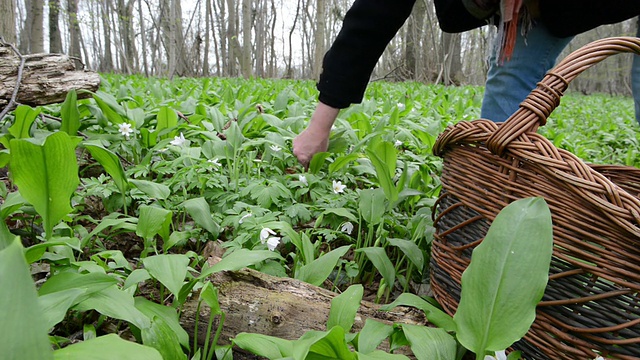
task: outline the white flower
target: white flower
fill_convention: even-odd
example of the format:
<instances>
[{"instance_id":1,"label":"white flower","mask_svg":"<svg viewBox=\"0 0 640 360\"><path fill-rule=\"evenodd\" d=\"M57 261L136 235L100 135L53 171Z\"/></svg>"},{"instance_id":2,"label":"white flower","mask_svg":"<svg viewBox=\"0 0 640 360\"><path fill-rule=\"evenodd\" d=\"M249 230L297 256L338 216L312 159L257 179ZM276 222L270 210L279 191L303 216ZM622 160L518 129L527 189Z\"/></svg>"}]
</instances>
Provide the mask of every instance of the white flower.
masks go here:
<instances>
[{"instance_id":1,"label":"white flower","mask_svg":"<svg viewBox=\"0 0 640 360\"><path fill-rule=\"evenodd\" d=\"M268 250L273 251L275 250L278 245L280 241L280 237L269 237L266 242Z\"/></svg>"},{"instance_id":2,"label":"white flower","mask_svg":"<svg viewBox=\"0 0 640 360\"><path fill-rule=\"evenodd\" d=\"M182 132L181 132L179 136L175 136L174 138L175 139L171 141L170 144L176 146L183 146L186 141L186 140Z\"/></svg>"},{"instance_id":3,"label":"white flower","mask_svg":"<svg viewBox=\"0 0 640 360\"><path fill-rule=\"evenodd\" d=\"M271 150L275 152L279 152L281 149L282 148L277 145L270 145Z\"/></svg>"},{"instance_id":4,"label":"white flower","mask_svg":"<svg viewBox=\"0 0 640 360\"><path fill-rule=\"evenodd\" d=\"M341 227L340 229L341 231L350 235L352 232L354 228L354 225L350 222L345 222Z\"/></svg>"},{"instance_id":5,"label":"white flower","mask_svg":"<svg viewBox=\"0 0 640 360\"><path fill-rule=\"evenodd\" d=\"M603 360L605 359L601 356L597 356L594 360Z\"/></svg>"},{"instance_id":6,"label":"white flower","mask_svg":"<svg viewBox=\"0 0 640 360\"><path fill-rule=\"evenodd\" d=\"M403 144L402 141L398 140L396 140L394 144L397 148L398 147L402 145Z\"/></svg>"},{"instance_id":7,"label":"white flower","mask_svg":"<svg viewBox=\"0 0 640 360\"><path fill-rule=\"evenodd\" d=\"M127 139L129 139L129 137L134 131L130 123L127 123L125 122L118 125L119 129L118 131Z\"/></svg>"},{"instance_id":8,"label":"white flower","mask_svg":"<svg viewBox=\"0 0 640 360\"><path fill-rule=\"evenodd\" d=\"M218 159L219 158L214 158L216 159L210 159L206 161L209 163L210 163L216 167L220 167L221 165L221 164Z\"/></svg>"},{"instance_id":9,"label":"white flower","mask_svg":"<svg viewBox=\"0 0 640 360\"><path fill-rule=\"evenodd\" d=\"M507 356L505 350L500 350L502 351L497 351L495 352L495 356L487 355L485 356L484 360L506 360L507 358Z\"/></svg>"},{"instance_id":10,"label":"white flower","mask_svg":"<svg viewBox=\"0 0 640 360\"><path fill-rule=\"evenodd\" d=\"M246 214L239 219L238 223L241 224L243 223L245 219L252 216L252 213L248 213Z\"/></svg>"},{"instance_id":11,"label":"white flower","mask_svg":"<svg viewBox=\"0 0 640 360\"><path fill-rule=\"evenodd\" d=\"M271 235L276 235L276 232L275 232L269 228L263 228L260 232L260 242L264 244L270 236Z\"/></svg>"},{"instance_id":12,"label":"white flower","mask_svg":"<svg viewBox=\"0 0 640 360\"><path fill-rule=\"evenodd\" d=\"M306 186L308 186L308 182L306 176L301 174L299 176L299 181L303 183Z\"/></svg>"},{"instance_id":13,"label":"white flower","mask_svg":"<svg viewBox=\"0 0 640 360\"><path fill-rule=\"evenodd\" d=\"M333 180L333 185L332 187L335 194L338 194L344 192L344 190L346 187L346 185L344 185L340 182L342 181L337 181Z\"/></svg>"},{"instance_id":14,"label":"white flower","mask_svg":"<svg viewBox=\"0 0 640 360\"><path fill-rule=\"evenodd\" d=\"M405 104L400 102L396 104L398 105L397 106L400 111L404 110L405 108Z\"/></svg>"}]
</instances>

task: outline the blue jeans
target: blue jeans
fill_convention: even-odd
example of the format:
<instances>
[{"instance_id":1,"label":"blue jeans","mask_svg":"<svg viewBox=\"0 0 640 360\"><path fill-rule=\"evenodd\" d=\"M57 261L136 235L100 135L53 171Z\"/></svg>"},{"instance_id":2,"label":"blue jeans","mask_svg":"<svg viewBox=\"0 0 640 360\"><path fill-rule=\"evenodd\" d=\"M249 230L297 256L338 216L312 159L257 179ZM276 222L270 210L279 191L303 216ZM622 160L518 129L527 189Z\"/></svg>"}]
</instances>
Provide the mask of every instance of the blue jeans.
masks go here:
<instances>
[{"instance_id":1,"label":"blue jeans","mask_svg":"<svg viewBox=\"0 0 640 360\"><path fill-rule=\"evenodd\" d=\"M481 111L481 117L497 122L503 122L516 111L521 103L546 73L550 69L555 65L557 58L573 37L559 38L550 34L542 24L536 24L527 32L526 39L519 33L511 59L500 63L498 54L494 50L489 60L490 64ZM640 124L640 56L634 55L632 71L632 88L634 96L636 118ZM637 35L640 36L640 27Z\"/></svg>"}]
</instances>

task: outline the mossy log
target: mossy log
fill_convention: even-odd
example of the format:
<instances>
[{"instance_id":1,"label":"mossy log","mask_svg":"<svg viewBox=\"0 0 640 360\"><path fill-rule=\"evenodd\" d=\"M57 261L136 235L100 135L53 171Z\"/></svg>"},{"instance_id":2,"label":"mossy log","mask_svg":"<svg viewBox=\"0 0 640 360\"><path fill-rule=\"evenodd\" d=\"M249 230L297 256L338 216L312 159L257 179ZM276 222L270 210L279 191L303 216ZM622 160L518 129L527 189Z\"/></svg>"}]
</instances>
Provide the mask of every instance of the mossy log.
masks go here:
<instances>
[{"instance_id":1,"label":"mossy log","mask_svg":"<svg viewBox=\"0 0 640 360\"><path fill-rule=\"evenodd\" d=\"M326 325L332 300L337 294L322 288L290 278L275 277L250 269L245 269L235 272L223 272L212 275L210 281L218 288L220 305L226 316L219 344L228 344L235 335L242 332L258 333L291 340L297 339L309 330L326 330ZM381 311L379 305L366 301L362 301L352 331L360 331L368 318L388 324L399 323L426 325L427 321L422 311L406 307L398 307L391 311ZM193 338L197 324L198 330L198 343L203 344L206 336L210 310L205 304L201 304L199 320L196 324L197 301L195 297L184 305L181 320L183 326ZM402 348L400 353L410 354L410 350ZM381 349L388 348L388 344L383 344ZM215 330L218 319L214 323Z\"/></svg>"},{"instance_id":2,"label":"mossy log","mask_svg":"<svg viewBox=\"0 0 640 360\"><path fill-rule=\"evenodd\" d=\"M62 102L71 90L80 90L97 91L100 85L100 76L95 72L87 70L76 70L75 60L66 55L60 54L40 54L22 55L24 62L23 72L19 78L19 70L21 61L20 57L10 46L0 44L0 108L5 106L11 101L16 84L19 84L19 89L15 100L17 103L34 106L51 104ZM90 97L90 94L79 92L78 98Z\"/></svg>"}]
</instances>

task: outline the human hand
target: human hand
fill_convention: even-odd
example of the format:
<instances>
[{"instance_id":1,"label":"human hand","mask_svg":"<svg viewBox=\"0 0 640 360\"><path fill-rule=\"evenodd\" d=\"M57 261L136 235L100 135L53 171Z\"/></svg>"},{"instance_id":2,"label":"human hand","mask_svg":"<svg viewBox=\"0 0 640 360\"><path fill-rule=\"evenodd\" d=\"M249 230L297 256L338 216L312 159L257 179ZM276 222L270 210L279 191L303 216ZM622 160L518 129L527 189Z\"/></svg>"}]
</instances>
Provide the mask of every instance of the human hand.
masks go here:
<instances>
[{"instance_id":1,"label":"human hand","mask_svg":"<svg viewBox=\"0 0 640 360\"><path fill-rule=\"evenodd\" d=\"M293 153L304 167L306 169L314 155L319 152L323 152L327 151L331 128L339 112L339 109L333 108L321 102L319 102L310 120L308 127L293 139Z\"/></svg>"},{"instance_id":2,"label":"human hand","mask_svg":"<svg viewBox=\"0 0 640 360\"><path fill-rule=\"evenodd\" d=\"M307 169L311 160L316 153L327 151L328 147L329 134L312 127L309 127L293 139L293 153L301 164Z\"/></svg>"}]
</instances>

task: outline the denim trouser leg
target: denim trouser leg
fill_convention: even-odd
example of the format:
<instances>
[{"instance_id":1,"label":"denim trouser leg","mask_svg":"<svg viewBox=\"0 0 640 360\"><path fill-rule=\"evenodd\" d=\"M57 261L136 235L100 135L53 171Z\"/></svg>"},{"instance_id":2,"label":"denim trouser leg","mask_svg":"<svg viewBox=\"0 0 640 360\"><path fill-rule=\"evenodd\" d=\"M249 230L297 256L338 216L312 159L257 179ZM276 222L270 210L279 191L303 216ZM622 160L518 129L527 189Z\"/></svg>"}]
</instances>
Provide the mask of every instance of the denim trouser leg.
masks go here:
<instances>
[{"instance_id":1,"label":"denim trouser leg","mask_svg":"<svg viewBox=\"0 0 640 360\"><path fill-rule=\"evenodd\" d=\"M632 90L634 99L635 107L635 117L640 125L640 55L634 55L633 58L631 74ZM638 26L636 36L640 38L640 18L639 18Z\"/></svg>"},{"instance_id":2,"label":"denim trouser leg","mask_svg":"<svg viewBox=\"0 0 640 360\"><path fill-rule=\"evenodd\" d=\"M573 37L559 38L551 35L544 25L537 23L527 33L525 38L519 32L512 57L500 64L499 55L494 51L489 59L490 63L480 117L497 122L503 122L517 110L520 104L543 77L548 70L554 66L558 56ZM640 78L640 65L638 75Z\"/></svg>"}]
</instances>

